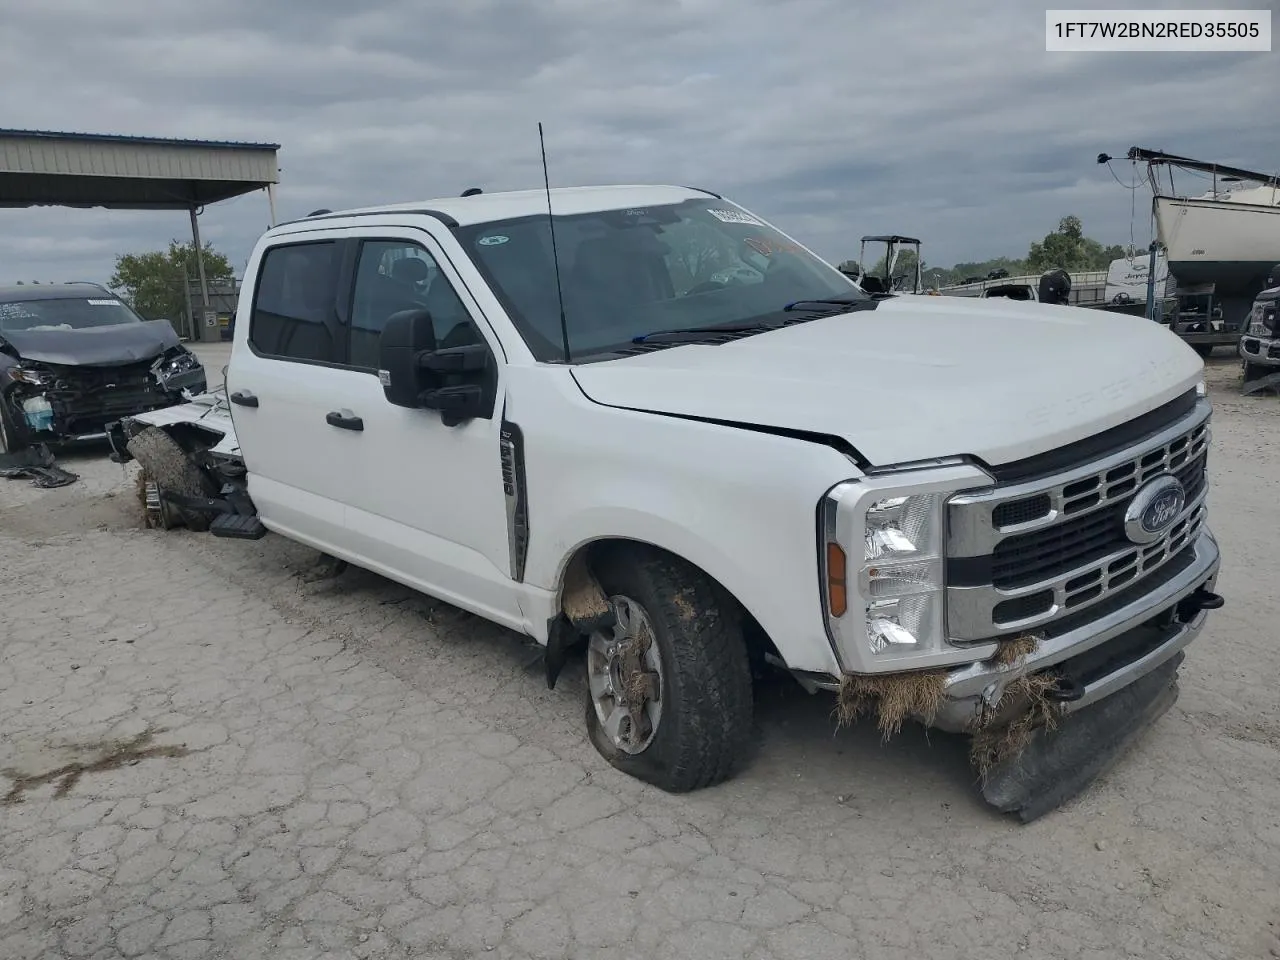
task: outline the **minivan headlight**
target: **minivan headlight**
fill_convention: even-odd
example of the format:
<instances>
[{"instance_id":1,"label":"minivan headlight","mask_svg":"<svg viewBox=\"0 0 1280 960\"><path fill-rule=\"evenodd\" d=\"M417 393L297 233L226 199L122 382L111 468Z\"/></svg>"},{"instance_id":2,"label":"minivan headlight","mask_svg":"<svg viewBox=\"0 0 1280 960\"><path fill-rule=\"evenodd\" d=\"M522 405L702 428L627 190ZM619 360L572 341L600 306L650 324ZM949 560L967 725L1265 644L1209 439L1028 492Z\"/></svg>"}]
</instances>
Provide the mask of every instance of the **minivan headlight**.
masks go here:
<instances>
[{"instance_id":1,"label":"minivan headlight","mask_svg":"<svg viewBox=\"0 0 1280 960\"><path fill-rule=\"evenodd\" d=\"M846 673L878 673L971 662L991 655L994 645L956 647L948 642L946 624L945 540L947 500L955 492L991 484L992 478L979 468L960 462L871 476L839 484L822 500L822 564L828 632L837 657Z\"/></svg>"}]
</instances>

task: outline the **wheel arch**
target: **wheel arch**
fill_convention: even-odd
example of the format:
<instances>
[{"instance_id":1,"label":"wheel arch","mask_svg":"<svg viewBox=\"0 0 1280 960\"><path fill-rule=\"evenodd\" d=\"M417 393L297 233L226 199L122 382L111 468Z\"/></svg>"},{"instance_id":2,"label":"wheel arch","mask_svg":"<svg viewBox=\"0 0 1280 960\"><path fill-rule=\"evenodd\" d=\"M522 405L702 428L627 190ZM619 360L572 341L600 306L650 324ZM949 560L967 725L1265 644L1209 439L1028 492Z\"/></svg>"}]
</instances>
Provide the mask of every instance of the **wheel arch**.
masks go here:
<instances>
[{"instance_id":1,"label":"wheel arch","mask_svg":"<svg viewBox=\"0 0 1280 960\"><path fill-rule=\"evenodd\" d=\"M760 662L768 655L782 659L780 651L748 604L715 573L714 565L701 558L687 555L693 552L686 549L673 549L656 539L632 536L602 535L581 541L563 555L555 572L553 589L555 618L568 616L566 607L573 607L572 601L567 602L566 590L571 588L574 571L578 564L593 576L596 565L605 557L653 550L693 567L710 582L719 602L741 617L744 638L753 661Z\"/></svg>"}]
</instances>

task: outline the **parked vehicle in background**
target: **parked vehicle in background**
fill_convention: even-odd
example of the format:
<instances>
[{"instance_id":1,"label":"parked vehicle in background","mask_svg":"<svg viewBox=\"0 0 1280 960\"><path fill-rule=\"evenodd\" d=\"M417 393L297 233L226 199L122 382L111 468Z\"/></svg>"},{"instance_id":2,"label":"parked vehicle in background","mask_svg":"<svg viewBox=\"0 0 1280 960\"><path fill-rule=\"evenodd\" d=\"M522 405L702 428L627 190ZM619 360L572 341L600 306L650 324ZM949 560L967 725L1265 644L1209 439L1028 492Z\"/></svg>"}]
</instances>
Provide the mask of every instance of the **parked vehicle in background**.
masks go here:
<instances>
[{"instance_id":1,"label":"parked vehicle in background","mask_svg":"<svg viewBox=\"0 0 1280 960\"><path fill-rule=\"evenodd\" d=\"M210 407L127 418L111 432L120 459L137 458L163 504L211 518L215 536L257 538L273 531L521 632L545 646L548 685L575 649L586 658L586 735L612 765L670 791L692 790L727 779L744 760L753 730L752 672L772 663L811 691L833 691L842 720L871 712L888 736L906 718L971 736L987 802L1031 820L1078 791L1176 697L1178 664L1214 606L1219 550L1206 522L1209 407L1198 356L1147 319L1062 307L937 297L874 297L761 218L711 192L659 185L489 194L319 215L268 230L250 257L226 381L229 418ZM705 261L719 279L699 279Z\"/></svg>"},{"instance_id":2,"label":"parked vehicle in background","mask_svg":"<svg viewBox=\"0 0 1280 960\"><path fill-rule=\"evenodd\" d=\"M1053 270L1040 275L1004 276L989 277L941 287L938 292L944 296L989 299L1008 299L1020 301L1039 302L1046 300L1042 295L1042 281L1050 274L1060 274L1067 279L1065 289L1069 305L1080 307L1095 307L1104 304L1107 281L1107 271L1088 271L1069 273L1065 271Z\"/></svg>"},{"instance_id":3,"label":"parked vehicle in background","mask_svg":"<svg viewBox=\"0 0 1280 960\"><path fill-rule=\"evenodd\" d=\"M1280 264L1276 264L1267 278L1267 287L1259 293L1250 312L1246 330L1240 339L1238 350L1243 362L1243 377L1247 389L1251 383L1280 373Z\"/></svg>"},{"instance_id":4,"label":"parked vehicle in background","mask_svg":"<svg viewBox=\"0 0 1280 960\"><path fill-rule=\"evenodd\" d=\"M145 321L110 291L89 282L58 285L24 285L0 287L0 450L14 452L31 443L54 443L104 437L106 424L127 416L183 402L185 393L196 394L206 390L206 375L198 359L182 344L168 320Z\"/></svg>"}]
</instances>

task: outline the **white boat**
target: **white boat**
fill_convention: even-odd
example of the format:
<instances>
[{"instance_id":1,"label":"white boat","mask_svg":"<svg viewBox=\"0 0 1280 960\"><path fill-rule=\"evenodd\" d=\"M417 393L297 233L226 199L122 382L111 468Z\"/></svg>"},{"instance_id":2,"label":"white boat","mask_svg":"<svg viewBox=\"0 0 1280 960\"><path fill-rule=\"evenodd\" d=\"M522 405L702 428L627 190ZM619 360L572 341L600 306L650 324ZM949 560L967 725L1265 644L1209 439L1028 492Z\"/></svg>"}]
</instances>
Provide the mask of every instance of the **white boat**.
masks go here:
<instances>
[{"instance_id":1,"label":"white boat","mask_svg":"<svg viewBox=\"0 0 1280 960\"><path fill-rule=\"evenodd\" d=\"M1167 251L1169 269L1185 287L1213 283L1228 326L1236 326L1246 316L1270 269L1280 262L1280 173L1267 174L1133 147L1128 154L1130 161L1147 163L1153 194L1153 210L1158 240ZM1191 194L1185 187L1203 185L1206 174L1212 178L1211 189ZM1178 182L1173 175L1176 168L1199 176Z\"/></svg>"}]
</instances>

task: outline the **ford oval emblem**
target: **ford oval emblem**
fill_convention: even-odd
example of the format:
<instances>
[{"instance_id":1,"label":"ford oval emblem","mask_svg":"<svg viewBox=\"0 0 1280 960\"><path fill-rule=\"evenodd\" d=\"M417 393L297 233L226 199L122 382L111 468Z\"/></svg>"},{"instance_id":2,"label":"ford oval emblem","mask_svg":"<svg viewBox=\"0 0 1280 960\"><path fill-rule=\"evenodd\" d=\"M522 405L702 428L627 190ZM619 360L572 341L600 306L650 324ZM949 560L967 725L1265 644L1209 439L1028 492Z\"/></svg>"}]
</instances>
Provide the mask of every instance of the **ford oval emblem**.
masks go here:
<instances>
[{"instance_id":1,"label":"ford oval emblem","mask_svg":"<svg viewBox=\"0 0 1280 960\"><path fill-rule=\"evenodd\" d=\"M1164 475L1153 480L1138 490L1124 514L1124 531L1129 540L1140 545L1149 544L1161 539L1180 516L1185 506L1186 493L1181 481L1170 475Z\"/></svg>"}]
</instances>

